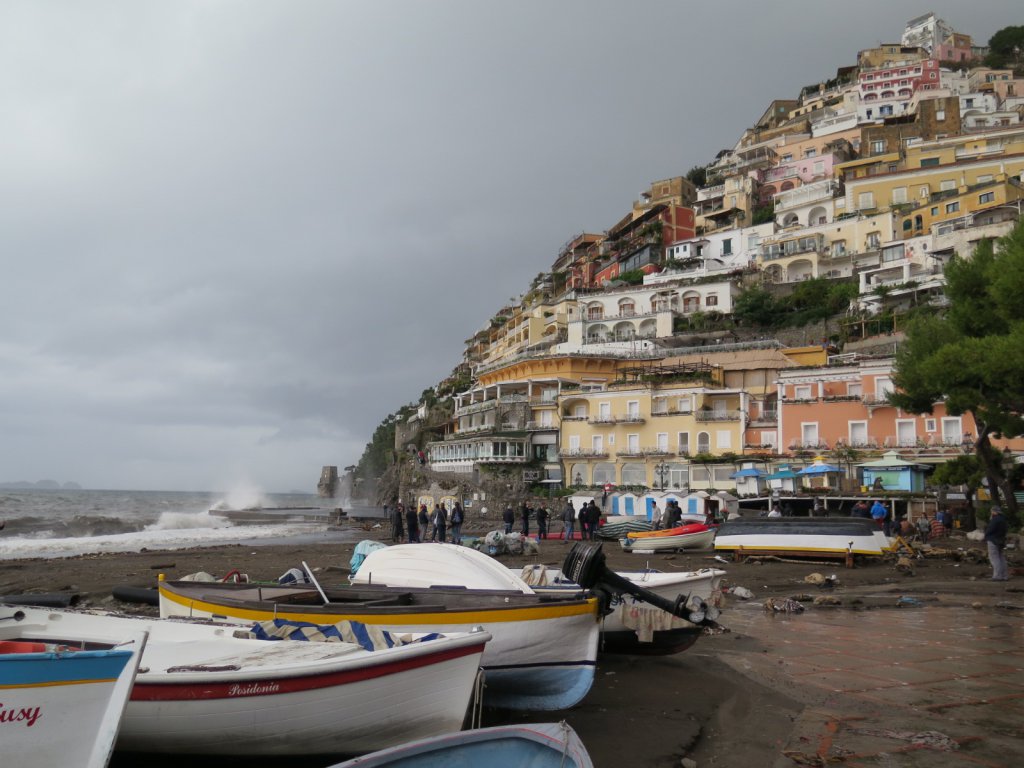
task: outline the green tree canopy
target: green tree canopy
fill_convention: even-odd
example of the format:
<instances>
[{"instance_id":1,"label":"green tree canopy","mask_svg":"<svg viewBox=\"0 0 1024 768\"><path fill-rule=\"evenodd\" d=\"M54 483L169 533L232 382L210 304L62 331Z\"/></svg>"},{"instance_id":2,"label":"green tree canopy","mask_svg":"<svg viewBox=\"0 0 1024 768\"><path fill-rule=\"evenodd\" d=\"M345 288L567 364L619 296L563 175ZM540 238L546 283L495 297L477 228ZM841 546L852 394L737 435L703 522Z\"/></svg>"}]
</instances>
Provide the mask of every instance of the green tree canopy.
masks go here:
<instances>
[{"instance_id":1,"label":"green tree canopy","mask_svg":"<svg viewBox=\"0 0 1024 768\"><path fill-rule=\"evenodd\" d=\"M889 397L894 405L914 413L930 413L935 403L945 400L947 409L952 415L971 414L979 430L975 441L976 454L992 487L999 486L1012 517L1016 520L1018 512L1010 485L991 443L991 437L1016 437L1024 434L1024 224L1018 224L1012 232L1000 240L996 249L990 241L981 242L970 259L954 257L945 270L950 308L944 316L921 316L911 322L907 330L907 340L897 354L897 369L894 381L898 391Z\"/></svg>"},{"instance_id":2,"label":"green tree canopy","mask_svg":"<svg viewBox=\"0 0 1024 768\"><path fill-rule=\"evenodd\" d=\"M1024 26L1007 26L995 32L988 42L989 52L985 59L985 65L992 67L999 68L1020 66L1021 61L1024 60Z\"/></svg>"}]
</instances>

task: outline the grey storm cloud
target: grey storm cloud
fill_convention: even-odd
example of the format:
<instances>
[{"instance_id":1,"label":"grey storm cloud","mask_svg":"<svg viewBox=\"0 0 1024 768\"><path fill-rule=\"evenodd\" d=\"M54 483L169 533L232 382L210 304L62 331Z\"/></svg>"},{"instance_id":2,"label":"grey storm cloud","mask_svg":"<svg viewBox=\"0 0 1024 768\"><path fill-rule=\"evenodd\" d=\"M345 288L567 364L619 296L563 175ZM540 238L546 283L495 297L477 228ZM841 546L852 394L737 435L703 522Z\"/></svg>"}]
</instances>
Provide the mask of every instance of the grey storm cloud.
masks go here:
<instances>
[{"instance_id":1,"label":"grey storm cloud","mask_svg":"<svg viewBox=\"0 0 1024 768\"><path fill-rule=\"evenodd\" d=\"M560 245L580 231L601 231L616 222L650 181L686 172L735 140L773 97L790 97L853 61L858 49L898 37L905 20L931 9L980 40L1013 21L1004 2L977 2L967 12L955 2L869 4L617 2L259 2L12 2L0 4L0 241L4 298L0 310L0 481L54 477L92 487L213 490L244 477L268 490L312 489L322 464L352 464L381 419L445 376L461 358L462 342L551 263Z\"/></svg>"}]
</instances>

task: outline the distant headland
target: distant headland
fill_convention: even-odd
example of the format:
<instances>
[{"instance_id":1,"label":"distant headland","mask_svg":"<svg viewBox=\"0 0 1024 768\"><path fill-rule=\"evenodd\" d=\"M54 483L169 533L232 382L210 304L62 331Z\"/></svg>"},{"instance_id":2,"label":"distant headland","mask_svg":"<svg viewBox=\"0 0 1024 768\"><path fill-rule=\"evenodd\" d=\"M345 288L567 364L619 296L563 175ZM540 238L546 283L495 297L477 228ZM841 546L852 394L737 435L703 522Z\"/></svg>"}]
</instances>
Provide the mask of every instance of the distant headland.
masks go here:
<instances>
[{"instance_id":1,"label":"distant headland","mask_svg":"<svg viewBox=\"0 0 1024 768\"><path fill-rule=\"evenodd\" d=\"M48 479L44 479L34 482L23 481L5 482L0 482L0 490L82 490L82 486L75 482L71 481L60 483L56 481Z\"/></svg>"}]
</instances>

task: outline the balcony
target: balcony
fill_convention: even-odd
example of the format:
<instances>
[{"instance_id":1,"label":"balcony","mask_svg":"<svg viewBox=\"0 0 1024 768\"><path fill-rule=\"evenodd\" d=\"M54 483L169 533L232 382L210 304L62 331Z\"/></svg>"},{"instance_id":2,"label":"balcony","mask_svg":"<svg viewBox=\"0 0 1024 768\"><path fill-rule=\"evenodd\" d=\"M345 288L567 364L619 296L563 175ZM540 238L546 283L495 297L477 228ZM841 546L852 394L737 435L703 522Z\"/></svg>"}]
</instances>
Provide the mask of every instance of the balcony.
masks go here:
<instances>
[{"instance_id":1,"label":"balcony","mask_svg":"<svg viewBox=\"0 0 1024 768\"><path fill-rule=\"evenodd\" d=\"M639 446L634 448L627 448L616 451L616 456L622 458L642 458L644 455L642 450Z\"/></svg>"},{"instance_id":2,"label":"balcony","mask_svg":"<svg viewBox=\"0 0 1024 768\"><path fill-rule=\"evenodd\" d=\"M623 424L642 424L646 423L646 419L638 414L627 414L627 415L615 418L616 423Z\"/></svg>"},{"instance_id":3,"label":"balcony","mask_svg":"<svg viewBox=\"0 0 1024 768\"><path fill-rule=\"evenodd\" d=\"M499 456L482 456L476 459L477 463L484 464L492 463L503 464L528 463L530 461L530 457L524 455L522 456Z\"/></svg>"},{"instance_id":4,"label":"balcony","mask_svg":"<svg viewBox=\"0 0 1024 768\"><path fill-rule=\"evenodd\" d=\"M480 411L490 409L495 407L497 403L494 399L476 403L458 408L454 411L454 417L458 417L480 412Z\"/></svg>"},{"instance_id":5,"label":"balcony","mask_svg":"<svg viewBox=\"0 0 1024 768\"><path fill-rule=\"evenodd\" d=\"M667 409L652 410L651 415L653 417L662 417L682 415L692 415L692 410L686 409L669 408Z\"/></svg>"},{"instance_id":6,"label":"balcony","mask_svg":"<svg viewBox=\"0 0 1024 768\"><path fill-rule=\"evenodd\" d=\"M609 454L607 450L603 449L584 449L580 448L574 449L571 448L567 449L559 449L559 456L562 458L608 458Z\"/></svg>"},{"instance_id":7,"label":"balcony","mask_svg":"<svg viewBox=\"0 0 1024 768\"><path fill-rule=\"evenodd\" d=\"M556 431L560 428L557 424L534 421L528 421L525 426L526 431Z\"/></svg>"},{"instance_id":8,"label":"balcony","mask_svg":"<svg viewBox=\"0 0 1024 768\"><path fill-rule=\"evenodd\" d=\"M564 415L560 417L562 422L588 421L589 416L583 415Z\"/></svg>"},{"instance_id":9,"label":"balcony","mask_svg":"<svg viewBox=\"0 0 1024 768\"><path fill-rule=\"evenodd\" d=\"M695 418L697 422L715 422L736 421L741 419L743 414L738 410L726 410L722 411L708 410L700 410L695 413Z\"/></svg>"},{"instance_id":10,"label":"balcony","mask_svg":"<svg viewBox=\"0 0 1024 768\"><path fill-rule=\"evenodd\" d=\"M592 425L613 425L617 423L617 419L613 416L608 415L606 416L595 416L588 419L588 423Z\"/></svg>"},{"instance_id":11,"label":"balcony","mask_svg":"<svg viewBox=\"0 0 1024 768\"><path fill-rule=\"evenodd\" d=\"M749 426L753 427L764 426L776 426L778 422L778 412L775 410L768 410L760 412L757 416L751 417Z\"/></svg>"},{"instance_id":12,"label":"balcony","mask_svg":"<svg viewBox=\"0 0 1024 768\"><path fill-rule=\"evenodd\" d=\"M647 446L640 449L642 455L646 457L653 457L670 456L674 453L667 447Z\"/></svg>"},{"instance_id":13,"label":"balcony","mask_svg":"<svg viewBox=\"0 0 1024 768\"><path fill-rule=\"evenodd\" d=\"M831 199L835 194L838 188L838 183L832 179L807 185L776 194L774 198L775 210L777 212Z\"/></svg>"}]
</instances>

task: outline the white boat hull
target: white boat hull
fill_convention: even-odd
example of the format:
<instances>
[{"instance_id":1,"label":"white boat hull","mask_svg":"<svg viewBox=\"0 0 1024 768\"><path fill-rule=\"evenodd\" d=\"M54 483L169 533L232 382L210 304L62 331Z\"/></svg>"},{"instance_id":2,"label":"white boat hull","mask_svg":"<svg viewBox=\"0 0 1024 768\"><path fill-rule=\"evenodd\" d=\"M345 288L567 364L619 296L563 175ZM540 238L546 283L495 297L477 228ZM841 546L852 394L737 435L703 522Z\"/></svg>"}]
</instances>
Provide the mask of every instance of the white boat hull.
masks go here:
<instances>
[{"instance_id":1,"label":"white boat hull","mask_svg":"<svg viewBox=\"0 0 1024 768\"><path fill-rule=\"evenodd\" d=\"M880 556L889 548L888 540L872 521L858 518L783 518L767 519L759 518L729 521L720 527L715 542L715 551L735 551L741 549L764 552L775 552L813 556L861 555Z\"/></svg>"},{"instance_id":2,"label":"white boat hull","mask_svg":"<svg viewBox=\"0 0 1024 768\"><path fill-rule=\"evenodd\" d=\"M698 549L709 548L715 540L715 529L709 529L704 531L673 536L651 536L638 539L634 539L627 537L620 540L620 544L625 551L671 551L683 549Z\"/></svg>"},{"instance_id":3,"label":"white boat hull","mask_svg":"<svg viewBox=\"0 0 1024 768\"><path fill-rule=\"evenodd\" d=\"M371 651L350 643L259 640L236 636L240 629L232 626L49 611L51 634L67 634L95 624L143 628L151 635L122 723L117 748L125 751L235 755L277 755L327 753L357 754L460 728L469 705L487 633L473 633Z\"/></svg>"},{"instance_id":4,"label":"white boat hull","mask_svg":"<svg viewBox=\"0 0 1024 768\"><path fill-rule=\"evenodd\" d=\"M435 610L428 612L397 613L379 612L359 619L385 630L397 632L466 632L482 626L491 636L481 662L486 674L485 702L490 706L527 710L552 710L570 707L582 700L593 682L599 635L596 599L550 603L529 600L523 608L470 610ZM264 607L238 601L217 601L215 589L202 599L186 599L169 591L165 584L160 591L161 616L215 617L223 620L243 623L275 617L318 623L328 623L353 616L346 614L344 604L313 608L289 605L284 599L269 605L270 598L264 597ZM443 546L412 545L426 549Z\"/></svg>"},{"instance_id":5,"label":"white boat hull","mask_svg":"<svg viewBox=\"0 0 1024 768\"><path fill-rule=\"evenodd\" d=\"M146 639L145 633L114 634L90 633L77 638L67 637L62 645L72 641L98 643L109 646L125 643L120 649L81 651L0 652L0 763L6 768L103 768L108 763ZM0 606L0 640L17 642L26 637L37 639L36 633L42 625L32 620L33 609ZM17 611L26 616L21 621L12 618Z\"/></svg>"},{"instance_id":6,"label":"white boat hull","mask_svg":"<svg viewBox=\"0 0 1024 768\"><path fill-rule=\"evenodd\" d=\"M601 625L602 650L623 653L676 653L691 646L699 634L699 629L692 624L631 595L624 594L614 600L611 613L603 617ZM672 602L680 595L688 596L687 604L699 601L718 608L722 605L722 598L720 582L726 571L718 569L703 569L690 572L666 573L652 571L616 572L620 576ZM565 580L560 570L537 566L524 566L519 575L539 594L563 594L581 589L577 584Z\"/></svg>"}]
</instances>

